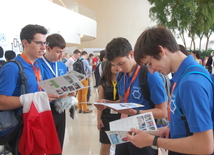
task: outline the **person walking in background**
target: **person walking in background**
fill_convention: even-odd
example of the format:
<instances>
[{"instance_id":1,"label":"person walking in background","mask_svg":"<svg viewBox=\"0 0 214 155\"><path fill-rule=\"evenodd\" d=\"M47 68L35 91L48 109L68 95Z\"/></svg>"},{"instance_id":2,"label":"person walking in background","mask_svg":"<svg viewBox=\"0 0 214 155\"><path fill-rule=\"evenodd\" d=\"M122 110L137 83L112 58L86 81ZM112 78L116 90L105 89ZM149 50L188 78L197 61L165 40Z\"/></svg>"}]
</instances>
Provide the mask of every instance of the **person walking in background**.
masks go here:
<instances>
[{"instance_id":1,"label":"person walking in background","mask_svg":"<svg viewBox=\"0 0 214 155\"><path fill-rule=\"evenodd\" d=\"M206 67L210 74L214 74L213 69L214 71L213 67L213 64L214 60L213 62L214 51L212 51L207 61L206 66Z\"/></svg>"},{"instance_id":2,"label":"person walking in background","mask_svg":"<svg viewBox=\"0 0 214 155\"><path fill-rule=\"evenodd\" d=\"M64 53L63 57L61 59L62 62L65 63L67 62L70 57L69 53Z\"/></svg>"},{"instance_id":3,"label":"person walking in background","mask_svg":"<svg viewBox=\"0 0 214 155\"><path fill-rule=\"evenodd\" d=\"M94 56L91 52L89 55L88 61L90 66L92 67L93 65L93 60Z\"/></svg>"},{"instance_id":4,"label":"person walking in background","mask_svg":"<svg viewBox=\"0 0 214 155\"><path fill-rule=\"evenodd\" d=\"M65 63L68 69L68 71L72 71L73 69L73 64L80 56L81 52L77 49L73 52L73 55L69 58L67 62Z\"/></svg>"},{"instance_id":5,"label":"person walking in background","mask_svg":"<svg viewBox=\"0 0 214 155\"><path fill-rule=\"evenodd\" d=\"M93 58L92 65L92 69L94 72L96 68L99 61L99 54L98 54Z\"/></svg>"},{"instance_id":6,"label":"person walking in background","mask_svg":"<svg viewBox=\"0 0 214 155\"><path fill-rule=\"evenodd\" d=\"M5 53L5 58L7 62L14 59L16 57L16 53L12 50L7 50Z\"/></svg>"},{"instance_id":7,"label":"person walking in background","mask_svg":"<svg viewBox=\"0 0 214 155\"><path fill-rule=\"evenodd\" d=\"M4 54L4 51L2 47L0 45L0 70L2 67L6 62L3 58Z\"/></svg>"},{"instance_id":8,"label":"person walking in background","mask_svg":"<svg viewBox=\"0 0 214 155\"><path fill-rule=\"evenodd\" d=\"M93 110L89 110L88 107L87 103L83 103L86 102L87 102L88 85L88 78L87 78L82 81L83 86L87 88L85 88L80 90L78 90L78 107L79 113L91 113L92 111ZM88 57L88 55L86 51L82 51L81 54L80 58L77 58L83 62L84 71L84 75L88 76L92 73L91 68L89 64L87 59Z\"/></svg>"},{"instance_id":9,"label":"person walking in background","mask_svg":"<svg viewBox=\"0 0 214 155\"><path fill-rule=\"evenodd\" d=\"M202 60L200 59L200 55L199 51L192 51L191 54L194 58L196 61L197 62L202 65Z\"/></svg>"},{"instance_id":10,"label":"person walking in background","mask_svg":"<svg viewBox=\"0 0 214 155\"><path fill-rule=\"evenodd\" d=\"M179 44L180 51L183 52L187 57L189 54L189 53L183 45Z\"/></svg>"},{"instance_id":11,"label":"person walking in background","mask_svg":"<svg viewBox=\"0 0 214 155\"><path fill-rule=\"evenodd\" d=\"M119 94L118 96L117 86L116 75L119 71L119 70L116 66L112 66L110 62L107 61L104 68L103 72L101 76L100 83L98 89L98 100L102 102L104 99L105 101L103 102L115 101L119 100ZM112 109L107 108L103 110L97 110L97 127L100 132L100 143L101 141L100 155L109 155L110 153L110 148L111 144L105 132L110 130L109 123L110 122L115 120L120 119L121 114L117 112L112 110Z\"/></svg>"},{"instance_id":12,"label":"person walking in background","mask_svg":"<svg viewBox=\"0 0 214 155\"><path fill-rule=\"evenodd\" d=\"M94 72L95 78L95 83L96 81L94 88L97 88L99 84L101 75L102 73L102 71L104 67L106 59L106 52L107 51L104 50L100 51L100 58L99 65L98 63Z\"/></svg>"},{"instance_id":13,"label":"person walking in background","mask_svg":"<svg viewBox=\"0 0 214 155\"><path fill-rule=\"evenodd\" d=\"M136 43L134 56L137 63L140 64L149 65L149 70L152 74L156 71L162 72L166 75L171 72L175 72L172 81L173 84L172 89L172 93L170 107L170 121L169 125L170 131L170 139L166 138L161 138L158 136L151 135L141 130L132 128L130 131L136 134L127 134L128 140L136 146L140 148L153 145L154 146L169 150L169 155L203 154L213 154L213 129L214 125L213 121L214 117L213 104L213 85L208 78L210 75L203 66L199 65L194 59L192 55L187 56L181 52L175 39L171 32L162 26L158 26L146 30L140 35ZM160 136L164 136L165 131L162 131ZM190 71L197 72L191 74ZM199 70L202 74L198 74Z\"/></svg>"}]
</instances>

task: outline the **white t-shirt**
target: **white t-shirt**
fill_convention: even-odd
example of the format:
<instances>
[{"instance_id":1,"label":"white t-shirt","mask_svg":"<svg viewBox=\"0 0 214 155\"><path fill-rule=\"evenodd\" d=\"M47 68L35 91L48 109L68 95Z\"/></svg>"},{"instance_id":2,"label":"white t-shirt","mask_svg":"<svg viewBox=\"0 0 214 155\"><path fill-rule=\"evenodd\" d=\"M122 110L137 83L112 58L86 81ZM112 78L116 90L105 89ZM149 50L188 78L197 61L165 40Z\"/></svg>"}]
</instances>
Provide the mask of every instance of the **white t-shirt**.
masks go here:
<instances>
[{"instance_id":1,"label":"white t-shirt","mask_svg":"<svg viewBox=\"0 0 214 155\"><path fill-rule=\"evenodd\" d=\"M76 61L74 57L70 57L65 64L67 66L68 70L68 71L72 71L73 69L73 65L75 61Z\"/></svg>"}]
</instances>

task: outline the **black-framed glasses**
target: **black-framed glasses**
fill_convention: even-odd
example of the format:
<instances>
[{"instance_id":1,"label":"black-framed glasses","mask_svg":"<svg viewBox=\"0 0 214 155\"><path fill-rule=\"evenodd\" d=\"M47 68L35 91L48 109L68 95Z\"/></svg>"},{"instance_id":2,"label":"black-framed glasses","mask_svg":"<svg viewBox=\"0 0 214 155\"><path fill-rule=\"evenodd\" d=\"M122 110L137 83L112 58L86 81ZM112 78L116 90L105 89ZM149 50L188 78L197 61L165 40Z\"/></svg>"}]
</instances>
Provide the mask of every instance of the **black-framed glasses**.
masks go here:
<instances>
[{"instance_id":1,"label":"black-framed glasses","mask_svg":"<svg viewBox=\"0 0 214 155\"><path fill-rule=\"evenodd\" d=\"M30 40L29 38L29 41L31 41L35 43L39 46L44 46L42 45L48 46L48 43L46 42L38 41Z\"/></svg>"},{"instance_id":2,"label":"black-framed glasses","mask_svg":"<svg viewBox=\"0 0 214 155\"><path fill-rule=\"evenodd\" d=\"M152 55L151 57L148 62L149 63L144 64L147 68L151 67L151 61L153 57Z\"/></svg>"}]
</instances>

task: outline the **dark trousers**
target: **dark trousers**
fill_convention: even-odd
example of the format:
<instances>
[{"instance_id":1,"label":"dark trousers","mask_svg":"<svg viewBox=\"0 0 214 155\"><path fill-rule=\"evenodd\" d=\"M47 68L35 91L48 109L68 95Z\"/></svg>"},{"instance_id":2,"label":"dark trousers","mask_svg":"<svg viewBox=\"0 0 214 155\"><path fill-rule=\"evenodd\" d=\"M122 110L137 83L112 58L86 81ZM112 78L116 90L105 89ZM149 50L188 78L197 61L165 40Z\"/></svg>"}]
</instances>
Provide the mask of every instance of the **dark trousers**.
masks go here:
<instances>
[{"instance_id":1,"label":"dark trousers","mask_svg":"<svg viewBox=\"0 0 214 155\"><path fill-rule=\"evenodd\" d=\"M126 143L116 145L115 155L155 155L155 150L150 147L139 148L133 145L132 143L128 142Z\"/></svg>"},{"instance_id":2,"label":"dark trousers","mask_svg":"<svg viewBox=\"0 0 214 155\"><path fill-rule=\"evenodd\" d=\"M58 113L55 108L53 103L52 105L51 103L51 108L55 124L59 140L61 147L62 150L63 148L64 139L65 131L65 118L66 120L65 115L65 111L62 113ZM54 154L57 155L62 155L60 154Z\"/></svg>"},{"instance_id":3,"label":"dark trousers","mask_svg":"<svg viewBox=\"0 0 214 155\"><path fill-rule=\"evenodd\" d=\"M88 89L87 98L87 102L89 102L91 94L90 79L88 77L88 87L89 85Z\"/></svg>"},{"instance_id":4,"label":"dark trousers","mask_svg":"<svg viewBox=\"0 0 214 155\"><path fill-rule=\"evenodd\" d=\"M13 155L21 155L18 151L18 143L20 138L21 137L17 135L14 139L9 142L8 141L8 145L6 145L6 149L10 151Z\"/></svg>"}]
</instances>

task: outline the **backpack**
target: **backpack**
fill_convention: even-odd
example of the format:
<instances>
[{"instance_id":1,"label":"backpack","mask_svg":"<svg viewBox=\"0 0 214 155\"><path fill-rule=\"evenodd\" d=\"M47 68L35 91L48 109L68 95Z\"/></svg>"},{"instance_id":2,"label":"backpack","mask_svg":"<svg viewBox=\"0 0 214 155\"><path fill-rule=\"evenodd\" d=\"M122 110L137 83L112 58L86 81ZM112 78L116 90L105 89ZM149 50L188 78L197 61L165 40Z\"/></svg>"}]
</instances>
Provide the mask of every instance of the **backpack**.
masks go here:
<instances>
[{"instance_id":1,"label":"backpack","mask_svg":"<svg viewBox=\"0 0 214 155\"><path fill-rule=\"evenodd\" d=\"M95 86L98 87L100 83L100 80L102 72L100 74L100 71L103 71L104 66L106 63L106 61L102 61L104 62L100 62L97 66L94 72L96 84Z\"/></svg>"},{"instance_id":2,"label":"backpack","mask_svg":"<svg viewBox=\"0 0 214 155\"><path fill-rule=\"evenodd\" d=\"M76 59L78 60L74 62L73 66L73 70L82 74L85 74L84 67L83 61L82 63L83 58L78 58L80 59Z\"/></svg>"},{"instance_id":3,"label":"backpack","mask_svg":"<svg viewBox=\"0 0 214 155\"><path fill-rule=\"evenodd\" d=\"M4 145L6 144L19 134L21 135L23 121L22 120L22 108L18 108L20 109L10 110L1 110L0 113L0 145ZM24 69L21 63L17 60L12 60L9 62L13 62L17 64L19 68L20 81L21 85L21 94L23 94L30 93L28 84L27 80L27 76L24 71Z\"/></svg>"},{"instance_id":4,"label":"backpack","mask_svg":"<svg viewBox=\"0 0 214 155\"><path fill-rule=\"evenodd\" d=\"M146 66L142 65L140 71L140 84L141 90L143 94L145 99L149 102L151 108L154 108L155 106L155 104L151 101L150 96L150 92L147 81L148 72L148 68ZM160 77L163 79L166 92L168 98L167 102L167 106L168 108L168 104L170 100L170 81L168 77L161 73L159 73ZM168 122L165 117L164 119L155 119L157 125L160 126L164 126L168 124ZM117 77L117 82L119 82L119 81L123 74L124 73L120 72Z\"/></svg>"},{"instance_id":5,"label":"backpack","mask_svg":"<svg viewBox=\"0 0 214 155\"><path fill-rule=\"evenodd\" d=\"M179 82L183 80L187 75L192 74L200 74L207 78L212 84L214 87L213 83L214 85L214 74L210 74L210 77L209 74L206 73L203 66L196 65L192 65L188 67L184 72ZM184 122L186 130L186 136L189 136L193 134L190 131L188 123L185 115L182 109L183 108L179 108L179 110L177 107L178 112L181 114L181 118ZM178 93L180 93L180 86L178 89Z\"/></svg>"}]
</instances>

